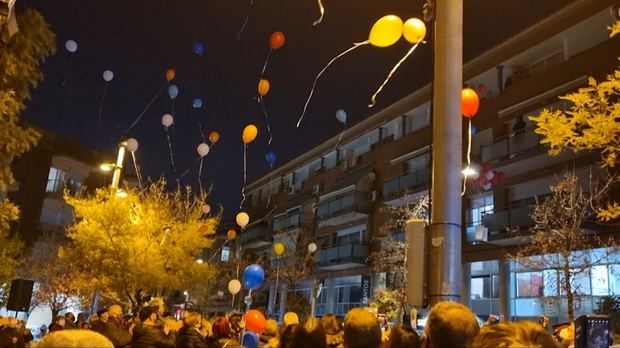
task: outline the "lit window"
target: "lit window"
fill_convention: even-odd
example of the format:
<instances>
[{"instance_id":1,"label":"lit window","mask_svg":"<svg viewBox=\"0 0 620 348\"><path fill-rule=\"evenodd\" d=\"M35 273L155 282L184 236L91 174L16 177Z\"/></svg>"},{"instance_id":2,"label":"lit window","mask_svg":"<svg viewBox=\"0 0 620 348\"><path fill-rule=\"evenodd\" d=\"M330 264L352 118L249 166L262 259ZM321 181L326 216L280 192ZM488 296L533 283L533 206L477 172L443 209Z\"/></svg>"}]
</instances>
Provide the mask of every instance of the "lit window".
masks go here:
<instances>
[{"instance_id":1,"label":"lit window","mask_svg":"<svg viewBox=\"0 0 620 348\"><path fill-rule=\"evenodd\" d=\"M592 295L597 296L605 296L609 295L609 284L608 269L606 265L599 266L593 266L591 270Z\"/></svg>"},{"instance_id":2,"label":"lit window","mask_svg":"<svg viewBox=\"0 0 620 348\"><path fill-rule=\"evenodd\" d=\"M50 166L50 170L48 175L48 179L46 187L46 192L51 193L62 193L64 185L66 174L65 172L59 169Z\"/></svg>"},{"instance_id":3,"label":"lit window","mask_svg":"<svg viewBox=\"0 0 620 348\"><path fill-rule=\"evenodd\" d=\"M223 248L222 246L221 257L221 261L225 262L229 261L230 253L230 247L226 246L224 246Z\"/></svg>"}]
</instances>

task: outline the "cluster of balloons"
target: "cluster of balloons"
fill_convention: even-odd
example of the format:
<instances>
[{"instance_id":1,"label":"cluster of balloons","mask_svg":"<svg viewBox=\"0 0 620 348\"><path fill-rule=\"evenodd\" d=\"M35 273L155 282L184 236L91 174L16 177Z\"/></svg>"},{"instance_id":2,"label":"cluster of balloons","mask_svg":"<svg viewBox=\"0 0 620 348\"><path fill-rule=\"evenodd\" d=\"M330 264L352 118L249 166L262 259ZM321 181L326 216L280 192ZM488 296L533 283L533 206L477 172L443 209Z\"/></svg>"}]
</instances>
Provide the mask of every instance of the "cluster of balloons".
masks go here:
<instances>
[{"instance_id":1,"label":"cluster of balloons","mask_svg":"<svg viewBox=\"0 0 620 348\"><path fill-rule=\"evenodd\" d=\"M371 45L378 47L388 47L396 43L400 38L404 36L405 40L413 44L417 44L423 41L426 34L426 27L423 21L417 18L411 18L403 23L402 19L395 15L388 15L381 18L372 26L368 40Z\"/></svg>"},{"instance_id":2,"label":"cluster of balloons","mask_svg":"<svg viewBox=\"0 0 620 348\"><path fill-rule=\"evenodd\" d=\"M492 170L490 165L486 162L482 167L482 173L480 173L478 177L474 177L474 183L485 190L489 190L494 186L501 184L505 180L505 176L504 172Z\"/></svg>"}]
</instances>

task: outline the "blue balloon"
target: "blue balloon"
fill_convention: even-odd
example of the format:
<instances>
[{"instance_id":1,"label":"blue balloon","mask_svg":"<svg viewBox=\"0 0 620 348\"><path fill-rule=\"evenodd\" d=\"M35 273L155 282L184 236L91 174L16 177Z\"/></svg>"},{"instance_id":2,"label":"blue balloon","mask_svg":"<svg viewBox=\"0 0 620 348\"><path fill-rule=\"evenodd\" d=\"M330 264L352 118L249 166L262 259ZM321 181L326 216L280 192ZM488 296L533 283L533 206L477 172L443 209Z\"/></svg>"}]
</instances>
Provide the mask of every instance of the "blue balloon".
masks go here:
<instances>
[{"instance_id":1,"label":"blue balloon","mask_svg":"<svg viewBox=\"0 0 620 348\"><path fill-rule=\"evenodd\" d=\"M275 152L273 151L268 151L266 154L266 159L268 164L272 166L276 162L277 158Z\"/></svg>"},{"instance_id":2,"label":"blue balloon","mask_svg":"<svg viewBox=\"0 0 620 348\"><path fill-rule=\"evenodd\" d=\"M171 99L175 99L177 96L179 92L179 90L177 86L173 84L172 84L169 86L168 93Z\"/></svg>"},{"instance_id":3,"label":"blue balloon","mask_svg":"<svg viewBox=\"0 0 620 348\"><path fill-rule=\"evenodd\" d=\"M251 290L256 289L260 287L264 280L264 270L260 265L256 264L250 264L245 270L243 274L243 279L244 285L246 289Z\"/></svg>"},{"instance_id":4,"label":"blue balloon","mask_svg":"<svg viewBox=\"0 0 620 348\"><path fill-rule=\"evenodd\" d=\"M259 338L257 334L251 331L245 331L245 332L242 337L241 342L242 347L252 348L256 348L258 346L259 342Z\"/></svg>"},{"instance_id":5,"label":"blue balloon","mask_svg":"<svg viewBox=\"0 0 620 348\"><path fill-rule=\"evenodd\" d=\"M193 107L196 108L201 108L203 105L203 103L201 99L199 98L195 98L193 101Z\"/></svg>"},{"instance_id":6,"label":"blue balloon","mask_svg":"<svg viewBox=\"0 0 620 348\"><path fill-rule=\"evenodd\" d=\"M204 53L204 45L200 42L195 42L193 45L193 49L196 54L200 56L202 56Z\"/></svg>"}]
</instances>

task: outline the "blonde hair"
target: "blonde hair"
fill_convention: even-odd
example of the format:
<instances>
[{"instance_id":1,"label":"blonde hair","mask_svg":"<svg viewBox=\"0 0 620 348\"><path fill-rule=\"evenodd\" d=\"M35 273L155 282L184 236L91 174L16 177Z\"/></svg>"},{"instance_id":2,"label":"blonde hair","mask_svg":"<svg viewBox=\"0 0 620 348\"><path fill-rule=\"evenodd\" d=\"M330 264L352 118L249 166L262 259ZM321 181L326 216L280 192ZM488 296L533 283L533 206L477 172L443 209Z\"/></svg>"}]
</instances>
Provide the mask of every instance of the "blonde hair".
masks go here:
<instances>
[{"instance_id":1,"label":"blonde hair","mask_svg":"<svg viewBox=\"0 0 620 348\"><path fill-rule=\"evenodd\" d=\"M205 318L202 318L200 331L203 336L204 337L208 337L212 336L212 326L210 321Z\"/></svg>"},{"instance_id":2,"label":"blonde hair","mask_svg":"<svg viewBox=\"0 0 620 348\"><path fill-rule=\"evenodd\" d=\"M193 327L201 323L202 318L201 314L200 314L196 312L186 312L184 319L183 318L183 323L187 326Z\"/></svg>"},{"instance_id":3,"label":"blonde hair","mask_svg":"<svg viewBox=\"0 0 620 348\"><path fill-rule=\"evenodd\" d=\"M78 329L80 330L62 330L53 332L42 338L36 346L38 348L70 348L74 347L95 348L115 348L112 342L104 336L94 331Z\"/></svg>"},{"instance_id":4,"label":"blonde hair","mask_svg":"<svg viewBox=\"0 0 620 348\"><path fill-rule=\"evenodd\" d=\"M277 321L273 320L274 319L270 319L266 321L266 325L265 327L264 334L267 335L273 336L277 335L278 329L278 325Z\"/></svg>"},{"instance_id":5,"label":"blonde hair","mask_svg":"<svg viewBox=\"0 0 620 348\"><path fill-rule=\"evenodd\" d=\"M479 326L476 317L470 309L459 303L453 302L441 302L433 306L429 313L425 330L431 341L433 347L452 347L457 348L462 347L466 347L479 332Z\"/></svg>"},{"instance_id":6,"label":"blonde hair","mask_svg":"<svg viewBox=\"0 0 620 348\"><path fill-rule=\"evenodd\" d=\"M516 323L504 322L494 325L488 325L483 327L472 342L471 348L499 348L520 347L543 348L557 348L559 346L555 340L541 325L530 322L520 322Z\"/></svg>"},{"instance_id":7,"label":"blonde hair","mask_svg":"<svg viewBox=\"0 0 620 348\"><path fill-rule=\"evenodd\" d=\"M284 315L283 320L284 327L285 327L292 324L299 324L299 319L297 314L293 312L288 312Z\"/></svg>"}]
</instances>

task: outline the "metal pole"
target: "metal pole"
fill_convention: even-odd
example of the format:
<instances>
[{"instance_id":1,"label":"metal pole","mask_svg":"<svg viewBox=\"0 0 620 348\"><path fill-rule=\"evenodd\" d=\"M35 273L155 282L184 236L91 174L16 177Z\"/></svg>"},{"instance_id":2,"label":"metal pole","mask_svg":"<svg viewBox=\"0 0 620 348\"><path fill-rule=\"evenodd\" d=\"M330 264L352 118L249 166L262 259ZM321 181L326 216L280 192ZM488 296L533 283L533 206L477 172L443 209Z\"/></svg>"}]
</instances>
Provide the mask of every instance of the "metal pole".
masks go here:
<instances>
[{"instance_id":1,"label":"metal pole","mask_svg":"<svg viewBox=\"0 0 620 348\"><path fill-rule=\"evenodd\" d=\"M114 170L112 182L111 187L113 189L117 189L119 186L120 179L122 172L124 158L126 150L125 145L126 147L126 142L122 142L119 146L119 150L118 152L116 164Z\"/></svg>"},{"instance_id":2,"label":"metal pole","mask_svg":"<svg viewBox=\"0 0 620 348\"><path fill-rule=\"evenodd\" d=\"M461 269L461 215L462 121L460 99L460 94L462 87L462 24L463 0L436 0L435 10L434 71L433 96L432 190L431 194L432 202L430 237L428 287L428 298L431 305L441 301L460 301Z\"/></svg>"}]
</instances>

